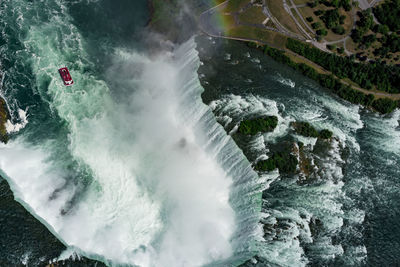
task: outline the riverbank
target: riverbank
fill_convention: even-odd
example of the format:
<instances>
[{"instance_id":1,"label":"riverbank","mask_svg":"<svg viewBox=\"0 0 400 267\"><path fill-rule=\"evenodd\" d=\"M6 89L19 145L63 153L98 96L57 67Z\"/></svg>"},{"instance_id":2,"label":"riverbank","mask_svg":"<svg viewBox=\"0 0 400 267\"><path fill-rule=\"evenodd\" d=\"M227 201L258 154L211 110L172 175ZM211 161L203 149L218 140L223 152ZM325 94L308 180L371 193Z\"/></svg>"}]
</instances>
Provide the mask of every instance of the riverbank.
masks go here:
<instances>
[{"instance_id":1,"label":"riverbank","mask_svg":"<svg viewBox=\"0 0 400 267\"><path fill-rule=\"evenodd\" d=\"M345 100L355 104L359 104L365 107L369 108L382 114L390 113L400 105L400 101L390 99L390 98L375 98L373 92L366 94L361 91L357 91L330 72L326 71L322 72L317 70L310 64L303 62L298 63L292 60L292 58L288 56L285 51L270 47L266 45L265 46L250 42L248 44L250 47L262 50L265 54L277 61L285 64L300 72L307 77L316 81L321 85Z\"/></svg>"},{"instance_id":2,"label":"riverbank","mask_svg":"<svg viewBox=\"0 0 400 267\"><path fill-rule=\"evenodd\" d=\"M397 90L398 80L398 67L377 63L361 63L355 60L355 57L338 56L319 47L313 47L309 44L317 45L313 41L303 42L301 38L295 37L285 31L283 27L272 27L268 23L272 21L279 26L278 21L270 14L264 24L250 24L243 20L252 16L246 13L256 12L254 8L260 9L260 4L243 2L232 10L229 0L202 13L200 19L202 31L208 35L219 38L234 39L239 41L252 42L261 47L265 45L274 49L282 50L284 55L270 55L279 61L297 69L301 68L304 75L317 81L325 87L332 90L332 85L326 84L326 80L333 78L335 82L333 86L337 87L334 92L341 97L353 103L364 105L382 113L390 113L397 107L400 96ZM230 21L223 32L215 22L217 17L225 17L229 15L234 16L234 20L223 20ZM241 16L245 12L248 16ZM238 31L239 27L243 30ZM289 59L283 59L282 56ZM303 69L305 65L307 70ZM315 73L311 75L310 71Z\"/></svg>"},{"instance_id":3,"label":"riverbank","mask_svg":"<svg viewBox=\"0 0 400 267\"><path fill-rule=\"evenodd\" d=\"M0 97L0 142L7 143L8 141L8 136L6 127L6 123L9 115L8 114L6 103L4 99Z\"/></svg>"}]
</instances>

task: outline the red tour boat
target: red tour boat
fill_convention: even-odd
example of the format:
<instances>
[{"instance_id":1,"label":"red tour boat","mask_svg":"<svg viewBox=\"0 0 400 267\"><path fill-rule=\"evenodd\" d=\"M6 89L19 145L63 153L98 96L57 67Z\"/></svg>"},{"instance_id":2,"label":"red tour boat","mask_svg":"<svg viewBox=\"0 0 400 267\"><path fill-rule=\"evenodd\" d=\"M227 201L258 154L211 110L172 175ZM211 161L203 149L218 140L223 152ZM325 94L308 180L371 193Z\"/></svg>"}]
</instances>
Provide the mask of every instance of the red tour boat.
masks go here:
<instances>
[{"instance_id":1,"label":"red tour boat","mask_svg":"<svg viewBox=\"0 0 400 267\"><path fill-rule=\"evenodd\" d=\"M65 86L69 86L73 84L73 81L70 74L68 69L66 68L68 67L63 67L58 70L60 74L60 75L63 80Z\"/></svg>"}]
</instances>

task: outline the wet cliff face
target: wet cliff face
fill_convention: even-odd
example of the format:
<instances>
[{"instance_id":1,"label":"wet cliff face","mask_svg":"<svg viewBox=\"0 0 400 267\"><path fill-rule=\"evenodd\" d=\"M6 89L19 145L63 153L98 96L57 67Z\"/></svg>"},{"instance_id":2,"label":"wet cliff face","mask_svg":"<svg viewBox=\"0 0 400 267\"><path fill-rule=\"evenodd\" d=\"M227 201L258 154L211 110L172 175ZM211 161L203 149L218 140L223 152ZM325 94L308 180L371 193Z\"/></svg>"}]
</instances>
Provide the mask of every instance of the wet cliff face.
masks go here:
<instances>
[{"instance_id":1,"label":"wet cliff face","mask_svg":"<svg viewBox=\"0 0 400 267\"><path fill-rule=\"evenodd\" d=\"M5 99L0 98L0 141L4 143L7 143L8 139L8 137L5 124L6 124L8 117L8 113L6 104L4 100Z\"/></svg>"}]
</instances>

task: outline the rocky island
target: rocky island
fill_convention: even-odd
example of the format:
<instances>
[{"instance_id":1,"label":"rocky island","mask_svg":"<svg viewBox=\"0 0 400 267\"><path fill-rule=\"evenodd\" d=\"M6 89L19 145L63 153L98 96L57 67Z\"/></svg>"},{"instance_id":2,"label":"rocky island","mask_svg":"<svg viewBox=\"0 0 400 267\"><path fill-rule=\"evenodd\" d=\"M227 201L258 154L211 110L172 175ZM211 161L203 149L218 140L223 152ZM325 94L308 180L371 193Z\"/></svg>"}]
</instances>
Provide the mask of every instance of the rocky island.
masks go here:
<instances>
[{"instance_id":1,"label":"rocky island","mask_svg":"<svg viewBox=\"0 0 400 267\"><path fill-rule=\"evenodd\" d=\"M5 125L7 121L8 117L8 114L6 104L4 100L5 99L0 98L0 141L4 143L7 143L8 139L8 136L7 131Z\"/></svg>"}]
</instances>

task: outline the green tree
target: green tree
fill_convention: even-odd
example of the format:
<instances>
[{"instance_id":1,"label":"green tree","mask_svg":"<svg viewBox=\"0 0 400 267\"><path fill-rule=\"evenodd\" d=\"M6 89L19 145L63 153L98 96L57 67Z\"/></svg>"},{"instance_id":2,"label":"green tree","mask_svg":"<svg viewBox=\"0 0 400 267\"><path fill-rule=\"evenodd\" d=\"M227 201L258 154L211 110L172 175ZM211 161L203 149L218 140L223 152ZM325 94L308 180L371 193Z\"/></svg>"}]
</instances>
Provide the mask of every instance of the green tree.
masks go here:
<instances>
[{"instance_id":1,"label":"green tree","mask_svg":"<svg viewBox=\"0 0 400 267\"><path fill-rule=\"evenodd\" d=\"M333 51L334 50L336 49L336 45L327 45L327 47L328 49Z\"/></svg>"},{"instance_id":2,"label":"green tree","mask_svg":"<svg viewBox=\"0 0 400 267\"><path fill-rule=\"evenodd\" d=\"M345 30L343 26L339 25L337 26L335 26L332 30L333 32L339 35L343 35L345 32Z\"/></svg>"},{"instance_id":3,"label":"green tree","mask_svg":"<svg viewBox=\"0 0 400 267\"><path fill-rule=\"evenodd\" d=\"M321 27L321 23L319 22L314 22L316 23L312 23L311 25L313 29L317 29Z\"/></svg>"},{"instance_id":4,"label":"green tree","mask_svg":"<svg viewBox=\"0 0 400 267\"><path fill-rule=\"evenodd\" d=\"M318 29L316 32L317 35L322 36L326 36L328 32L327 31L326 29Z\"/></svg>"}]
</instances>

